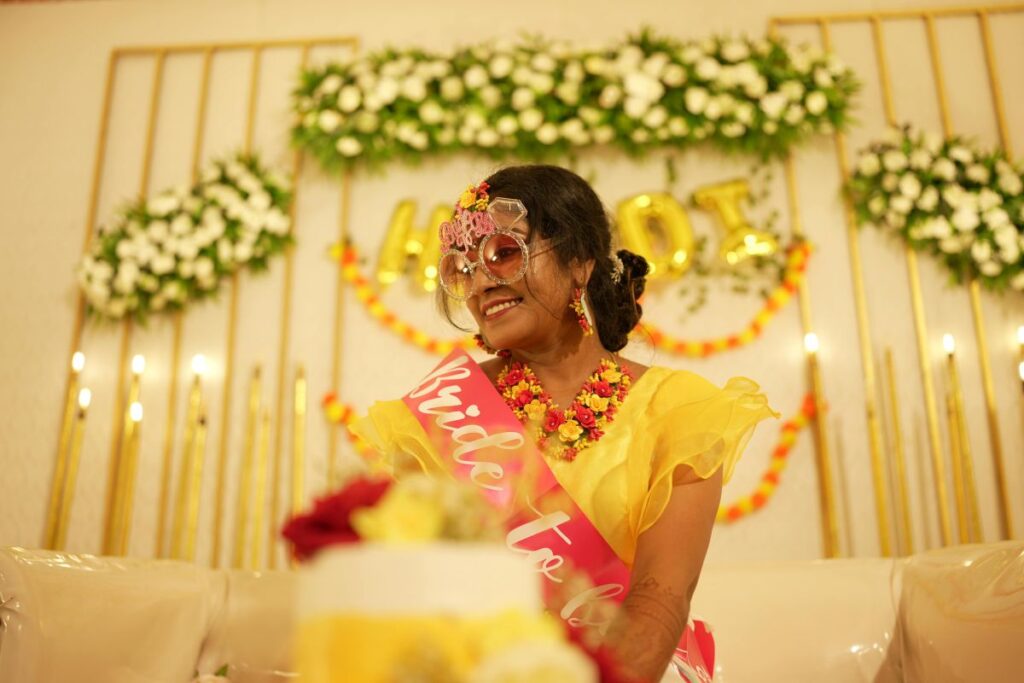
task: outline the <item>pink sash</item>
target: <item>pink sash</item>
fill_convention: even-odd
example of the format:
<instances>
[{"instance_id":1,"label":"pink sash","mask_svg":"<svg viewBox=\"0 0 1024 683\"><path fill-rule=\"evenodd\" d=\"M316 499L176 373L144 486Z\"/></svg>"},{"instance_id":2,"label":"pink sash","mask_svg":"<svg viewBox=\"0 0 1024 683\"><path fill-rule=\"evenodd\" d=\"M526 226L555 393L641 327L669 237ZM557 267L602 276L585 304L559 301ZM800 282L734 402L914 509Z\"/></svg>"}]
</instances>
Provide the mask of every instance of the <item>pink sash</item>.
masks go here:
<instances>
[{"instance_id":1,"label":"pink sash","mask_svg":"<svg viewBox=\"0 0 1024 683\"><path fill-rule=\"evenodd\" d=\"M514 515L505 542L510 549L526 555L544 577L545 590L562 604L560 615L572 627L591 626L603 633L609 625L608 610L601 607L609 600L619 603L627 596L630 571L559 483L517 418L477 364L463 350L455 350L402 399L424 429L455 476L477 485L492 503L509 510ZM685 680L711 682L714 657L714 641L704 624L698 621L686 627L672 663ZM585 572L593 585L574 591L567 581L570 568ZM519 482L530 480L524 501L524 489Z\"/></svg>"}]
</instances>

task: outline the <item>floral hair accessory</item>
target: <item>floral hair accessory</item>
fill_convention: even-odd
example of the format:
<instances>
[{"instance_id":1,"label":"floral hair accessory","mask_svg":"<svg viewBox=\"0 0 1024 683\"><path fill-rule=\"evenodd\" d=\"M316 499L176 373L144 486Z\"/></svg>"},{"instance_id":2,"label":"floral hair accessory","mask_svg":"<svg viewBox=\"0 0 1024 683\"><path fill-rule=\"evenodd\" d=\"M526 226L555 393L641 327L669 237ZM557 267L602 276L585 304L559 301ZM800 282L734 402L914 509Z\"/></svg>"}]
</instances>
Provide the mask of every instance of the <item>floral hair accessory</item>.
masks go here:
<instances>
[{"instance_id":1,"label":"floral hair accessory","mask_svg":"<svg viewBox=\"0 0 1024 683\"><path fill-rule=\"evenodd\" d=\"M610 257L612 264L611 279L616 284L620 284L624 270L624 265L619 255L616 253Z\"/></svg>"},{"instance_id":2,"label":"floral hair accessory","mask_svg":"<svg viewBox=\"0 0 1024 683\"><path fill-rule=\"evenodd\" d=\"M485 181L475 186L470 185L462 194L455 204L452 219L441 224L439 231L443 251L454 249L469 249L481 238L496 231L497 225L487 211L490 204L489 186Z\"/></svg>"}]
</instances>

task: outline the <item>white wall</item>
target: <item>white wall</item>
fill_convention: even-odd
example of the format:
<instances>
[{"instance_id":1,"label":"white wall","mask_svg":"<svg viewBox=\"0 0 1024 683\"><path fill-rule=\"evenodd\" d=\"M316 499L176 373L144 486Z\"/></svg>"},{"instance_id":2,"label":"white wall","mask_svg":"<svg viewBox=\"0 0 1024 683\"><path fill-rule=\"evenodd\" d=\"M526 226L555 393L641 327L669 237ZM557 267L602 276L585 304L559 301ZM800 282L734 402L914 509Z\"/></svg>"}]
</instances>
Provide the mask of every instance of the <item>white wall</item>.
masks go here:
<instances>
[{"instance_id":1,"label":"white wall","mask_svg":"<svg viewBox=\"0 0 1024 683\"><path fill-rule=\"evenodd\" d=\"M609 40L646 24L682 38L727 31L761 33L772 15L918 6L910 2L825 1L606 3L521 1L510 7L460 1L440 4L233 0L218 2L82 2L0 7L0 222L8 247L0 252L0 272L6 295L0 311L0 544L38 545L56 441L75 301L72 270L81 252L107 56L113 46L340 35L355 35L369 51L386 45L444 46L527 30L583 42ZM858 340L833 141L822 138L798 153L797 170L804 228L819 247L809 277L814 323L822 339L825 384L832 410L826 422L847 490L845 551L867 556L878 552ZM295 289L290 364L302 362L310 374L310 473L312 486L322 486L327 432L315 404L330 385L331 326L336 270L323 251L337 236L337 184L308 165L299 190ZM901 247L870 230L861 236L876 358L891 344L896 354L912 481L927 450L919 376ZM813 558L821 554L813 446L808 432L801 437L777 495L765 511L737 525L718 528L710 559ZM118 329L89 325L82 345L88 360L83 379L94 391L69 549L97 551L119 345ZM633 348L636 360L692 369L720 382L737 373L755 378L786 417L795 413L806 388L796 304L786 309L756 345L700 362ZM973 330L966 292L946 288L943 271L921 258L932 348L946 330L957 335L987 539L998 534L992 468ZM381 329L349 297L345 314L343 397L358 406L398 394L435 360ZM356 178L350 221L354 240L373 254L395 201L409 196L425 207L450 199L467 182L485 176L491 164L468 159ZM279 262L267 277L242 277L230 455L234 473L241 444L245 386L252 365L263 363L267 397L274 397L283 270ZM135 334L131 352L147 355L142 471L132 552L151 553L158 465L163 441L171 341L169 323L157 321ZM1024 445L1014 332L1024 319L1022 303L983 296L1016 524L1024 528ZM137 190L151 62L126 59L119 72L99 209L100 221ZM955 128L995 145L997 138L976 24L966 18L940 23ZM187 180L199 58L170 60L159 118L151 187L155 190ZM941 127L921 23L901 22L885 31L899 114L925 127ZM212 411L203 525L209 529L225 344L226 292L221 301L198 307L185 319L180 397L192 353L205 353L214 364L206 392ZM203 158L229 151L241 144L248 58L240 53L216 58ZM286 166L287 93L298 59L296 51L267 52L254 139L268 161ZM720 298L683 328L674 312L678 286L654 292L647 307L650 317L675 333L698 337L730 332L744 323L757 304ZM868 28L835 28L835 46L866 82L851 150L881 131L883 118ZM596 187L609 206L636 192L664 187L661 161L637 164L604 153L581 160L582 171L597 171ZM1014 65L1022 63L1024 15L994 23L1008 116L1018 157L1024 144L1024 97ZM674 191L681 199L703 184L744 173L749 164L701 150L683 155ZM778 435L774 424L761 426L724 498L732 499L754 486ZM439 336L451 336L426 300L400 284L386 298L409 319ZM917 545L937 542L933 509L927 524L922 513L932 496L926 476L923 489L913 488ZM782 169L776 168L771 204L787 213ZM816 41L814 30L792 29L785 34ZM941 367L933 372L941 393Z\"/></svg>"}]
</instances>

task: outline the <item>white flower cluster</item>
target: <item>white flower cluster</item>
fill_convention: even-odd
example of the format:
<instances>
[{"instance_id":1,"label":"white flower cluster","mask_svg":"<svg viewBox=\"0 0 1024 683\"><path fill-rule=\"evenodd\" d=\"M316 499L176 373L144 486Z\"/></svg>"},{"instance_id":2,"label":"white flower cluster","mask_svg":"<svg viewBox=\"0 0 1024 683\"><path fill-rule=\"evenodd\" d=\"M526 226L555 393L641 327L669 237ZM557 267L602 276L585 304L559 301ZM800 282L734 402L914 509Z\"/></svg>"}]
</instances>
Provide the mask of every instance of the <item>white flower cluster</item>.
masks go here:
<instances>
[{"instance_id":1,"label":"white flower cluster","mask_svg":"<svg viewBox=\"0 0 1024 683\"><path fill-rule=\"evenodd\" d=\"M889 131L884 139L861 152L848 188L855 205L860 222L884 226L899 232L915 247L926 249L940 256L951 269L955 279L977 278L990 289L1024 290L1024 165L1011 163L1002 152L983 152L960 136L948 139L934 133L915 133L909 126Z\"/></svg>"},{"instance_id":2,"label":"white flower cluster","mask_svg":"<svg viewBox=\"0 0 1024 683\"><path fill-rule=\"evenodd\" d=\"M188 301L213 295L221 279L246 265L258 269L265 267L268 257L283 250L291 242L289 208L291 200L286 179L261 167L256 158L238 154L231 159L212 163L195 186L175 188L146 201L126 206L110 225L103 226L78 267L78 281L91 311L108 318L134 317L144 320L149 313L182 308Z\"/></svg>"},{"instance_id":3,"label":"white flower cluster","mask_svg":"<svg viewBox=\"0 0 1024 683\"><path fill-rule=\"evenodd\" d=\"M556 156L587 145L616 145L633 154L659 146L682 146L704 140L764 155L780 153L809 134L845 125L850 98L858 86L851 71L834 57L815 48L790 46L780 40L715 38L690 43L654 37L647 31L607 48L574 50L562 43L496 41L446 53L429 53L419 50L379 53L345 63L335 63L305 71L294 101L297 123L293 133L296 143L310 150L329 168L465 150L525 158Z\"/></svg>"}]
</instances>

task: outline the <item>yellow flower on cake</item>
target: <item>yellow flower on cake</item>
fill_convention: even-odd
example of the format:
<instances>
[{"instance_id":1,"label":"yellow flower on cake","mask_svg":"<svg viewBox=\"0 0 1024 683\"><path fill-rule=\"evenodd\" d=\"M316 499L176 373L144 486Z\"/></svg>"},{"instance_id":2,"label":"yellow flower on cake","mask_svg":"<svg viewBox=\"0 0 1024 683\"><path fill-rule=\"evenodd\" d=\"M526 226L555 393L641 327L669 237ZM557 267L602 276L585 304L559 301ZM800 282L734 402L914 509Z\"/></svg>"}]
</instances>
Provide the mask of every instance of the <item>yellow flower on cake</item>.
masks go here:
<instances>
[{"instance_id":1,"label":"yellow flower on cake","mask_svg":"<svg viewBox=\"0 0 1024 683\"><path fill-rule=\"evenodd\" d=\"M543 419L547 410L547 406L543 404L538 400L535 399L522 407L529 419L537 421Z\"/></svg>"},{"instance_id":2,"label":"yellow flower on cake","mask_svg":"<svg viewBox=\"0 0 1024 683\"><path fill-rule=\"evenodd\" d=\"M436 500L400 486L394 486L373 508L363 508L353 512L351 520L352 526L363 540L386 542L423 542L435 540L440 537L444 524L444 511Z\"/></svg>"},{"instance_id":3,"label":"yellow flower on cake","mask_svg":"<svg viewBox=\"0 0 1024 683\"><path fill-rule=\"evenodd\" d=\"M557 428L558 429L561 440L567 443L571 443L577 440L583 432L582 427L574 420L568 420Z\"/></svg>"}]
</instances>

